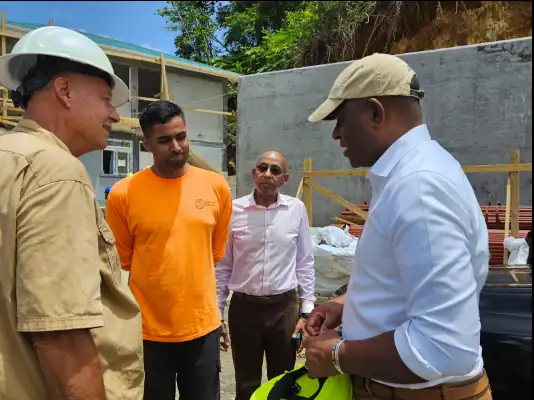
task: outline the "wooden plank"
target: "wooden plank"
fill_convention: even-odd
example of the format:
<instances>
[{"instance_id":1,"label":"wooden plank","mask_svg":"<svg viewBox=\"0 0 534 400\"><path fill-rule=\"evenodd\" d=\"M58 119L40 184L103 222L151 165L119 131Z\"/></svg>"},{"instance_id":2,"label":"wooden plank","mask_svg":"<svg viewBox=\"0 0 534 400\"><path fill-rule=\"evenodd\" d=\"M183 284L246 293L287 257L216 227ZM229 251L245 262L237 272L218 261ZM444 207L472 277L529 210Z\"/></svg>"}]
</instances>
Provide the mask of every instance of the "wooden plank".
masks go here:
<instances>
[{"instance_id":1,"label":"wooden plank","mask_svg":"<svg viewBox=\"0 0 534 400\"><path fill-rule=\"evenodd\" d=\"M358 226L358 225L351 221L349 221L340 217L336 216L332 216L331 219L336 222L343 223L352 226Z\"/></svg>"},{"instance_id":2,"label":"wooden plank","mask_svg":"<svg viewBox=\"0 0 534 400\"><path fill-rule=\"evenodd\" d=\"M5 116L7 117L2 117L2 120L5 121L19 121L24 117L20 116Z\"/></svg>"},{"instance_id":3,"label":"wooden plank","mask_svg":"<svg viewBox=\"0 0 534 400\"><path fill-rule=\"evenodd\" d=\"M185 111L187 111L203 113L216 115L220 115L227 116L231 117L235 115L235 113L216 110L203 109L199 108L187 107L180 107ZM161 100L158 98L154 98L138 96L130 96L130 99L132 99L152 102ZM163 95L162 98L164 97Z\"/></svg>"},{"instance_id":4,"label":"wooden plank","mask_svg":"<svg viewBox=\"0 0 534 400\"><path fill-rule=\"evenodd\" d=\"M151 97L136 96L132 95L131 97L130 95L130 99L140 100L145 101L152 102L161 100L159 99L161 98Z\"/></svg>"},{"instance_id":5,"label":"wooden plank","mask_svg":"<svg viewBox=\"0 0 534 400\"><path fill-rule=\"evenodd\" d=\"M7 120L3 120L2 123L6 125L15 126L19 125L18 124L14 122Z\"/></svg>"},{"instance_id":6,"label":"wooden plank","mask_svg":"<svg viewBox=\"0 0 534 400\"><path fill-rule=\"evenodd\" d=\"M309 225L311 228L313 225L313 190L311 186L311 178L307 177L304 175L303 179L303 191L304 201L306 209L308 215ZM311 173L312 170L312 159L307 157L304 161L304 174Z\"/></svg>"},{"instance_id":7,"label":"wooden plank","mask_svg":"<svg viewBox=\"0 0 534 400\"><path fill-rule=\"evenodd\" d=\"M230 117L234 117L235 115L234 113L230 112L215 110L210 110L197 108L187 107L180 107L185 111L187 111L196 112L209 114L226 116Z\"/></svg>"},{"instance_id":8,"label":"wooden plank","mask_svg":"<svg viewBox=\"0 0 534 400\"><path fill-rule=\"evenodd\" d=\"M511 173L508 173L507 181L506 202L505 226L505 232L504 236L506 240L510 235L511 201L512 186L511 185ZM504 259L503 261L504 265L508 265L509 255L509 250L505 247Z\"/></svg>"},{"instance_id":9,"label":"wooden plank","mask_svg":"<svg viewBox=\"0 0 534 400\"><path fill-rule=\"evenodd\" d=\"M344 176L359 176L364 177L368 175L369 171L368 169L359 169L355 170L318 170L312 171L306 175L311 178L321 177Z\"/></svg>"},{"instance_id":10,"label":"wooden plank","mask_svg":"<svg viewBox=\"0 0 534 400\"><path fill-rule=\"evenodd\" d=\"M365 220L367 219L368 213L362 210L362 209L350 202L328 189L312 180L309 178L308 184L315 190L327 197L336 202L347 209L348 209Z\"/></svg>"},{"instance_id":11,"label":"wooden plank","mask_svg":"<svg viewBox=\"0 0 534 400\"><path fill-rule=\"evenodd\" d=\"M520 229L520 218L519 214L520 202L520 177L519 172L512 172L511 175L511 233L514 238L518 238ZM513 150L511 157L511 164L519 165L520 161L520 150Z\"/></svg>"},{"instance_id":12,"label":"wooden plank","mask_svg":"<svg viewBox=\"0 0 534 400\"><path fill-rule=\"evenodd\" d=\"M165 59L163 53L160 53L160 65L161 69L160 82L160 89L161 97L159 97L163 100L169 100L168 93L168 89L166 85L166 76Z\"/></svg>"},{"instance_id":13,"label":"wooden plank","mask_svg":"<svg viewBox=\"0 0 534 400\"><path fill-rule=\"evenodd\" d=\"M303 194L304 180L304 178L301 178L297 189L296 196L297 199L301 199Z\"/></svg>"},{"instance_id":14,"label":"wooden plank","mask_svg":"<svg viewBox=\"0 0 534 400\"><path fill-rule=\"evenodd\" d=\"M523 164L505 164L483 165L475 165L463 166L463 170L467 173L494 173L517 172L532 172L532 163L525 163ZM359 169L355 170L317 170L310 172L309 177L319 177L342 176L349 176L364 177L368 175L370 169Z\"/></svg>"}]
</instances>

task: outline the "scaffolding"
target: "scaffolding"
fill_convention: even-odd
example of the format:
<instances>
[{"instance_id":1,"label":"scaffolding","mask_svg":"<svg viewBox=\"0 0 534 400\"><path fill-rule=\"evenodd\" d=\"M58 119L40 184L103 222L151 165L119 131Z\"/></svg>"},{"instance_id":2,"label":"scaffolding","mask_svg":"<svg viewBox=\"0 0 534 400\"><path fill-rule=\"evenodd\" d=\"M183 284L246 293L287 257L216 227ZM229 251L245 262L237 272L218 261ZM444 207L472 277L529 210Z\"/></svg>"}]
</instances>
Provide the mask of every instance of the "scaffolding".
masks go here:
<instances>
[{"instance_id":1,"label":"scaffolding","mask_svg":"<svg viewBox=\"0 0 534 400\"><path fill-rule=\"evenodd\" d=\"M133 95L130 96L130 101L137 100L152 102L160 100L172 100L168 84L166 67L169 66L185 70L223 78L231 82L236 82L240 75L227 71L208 68L193 64L189 64L179 61L166 58L164 54L160 53L159 57L150 57L145 55L135 54L126 51L122 52L117 50L101 47L108 56L127 60L133 63L137 62L154 64L160 66L161 75L160 80L160 92L151 97L145 97ZM6 87L0 86L2 93L1 105L2 111L0 123L10 126L15 126L22 117L24 110L15 106L9 96L9 92ZM1 40L1 55L7 55L7 38L20 39L24 34L7 32L6 12L2 9L1 16L0 34ZM120 122L114 125L114 129L135 135L141 136L139 129L139 119L131 116L129 117L121 117ZM226 111L214 110L190 107L182 107L183 111L187 111L222 116L231 119L235 118L235 113ZM49 20L49 25L53 26L53 21Z\"/></svg>"},{"instance_id":2,"label":"scaffolding","mask_svg":"<svg viewBox=\"0 0 534 400\"><path fill-rule=\"evenodd\" d=\"M518 238L520 231L520 173L532 172L532 163L520 163L521 156L520 150L514 150L511 154L509 164L473 165L462 167L467 174L480 173L507 173L506 205L504 231L505 238L511 236ZM341 170L313 170L311 157L304 160L302 179L298 186L296 198L303 198L309 219L309 225L313 227L313 191L316 191L354 213L360 220L363 226L368 216L368 212L325 187L316 182L314 178L349 176L354 177L365 177L369 174L369 169ZM330 217L334 222L352 225L353 223L336 216ZM508 261L509 251L505 250L504 263Z\"/></svg>"}]
</instances>

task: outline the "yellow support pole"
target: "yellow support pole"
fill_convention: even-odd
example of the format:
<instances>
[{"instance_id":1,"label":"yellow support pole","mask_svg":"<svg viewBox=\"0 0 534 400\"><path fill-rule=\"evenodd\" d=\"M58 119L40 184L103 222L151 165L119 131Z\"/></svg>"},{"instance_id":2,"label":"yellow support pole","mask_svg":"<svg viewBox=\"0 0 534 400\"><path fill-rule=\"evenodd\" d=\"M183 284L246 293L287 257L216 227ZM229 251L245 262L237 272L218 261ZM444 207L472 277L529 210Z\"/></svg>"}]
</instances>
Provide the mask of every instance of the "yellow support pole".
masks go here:
<instances>
[{"instance_id":1,"label":"yellow support pole","mask_svg":"<svg viewBox=\"0 0 534 400\"><path fill-rule=\"evenodd\" d=\"M520 176L519 172L510 172L511 180L511 232L513 237L519 238L520 224L520 217L519 213L520 205ZM511 164L519 165L520 161L520 150L513 150L511 157Z\"/></svg>"}]
</instances>

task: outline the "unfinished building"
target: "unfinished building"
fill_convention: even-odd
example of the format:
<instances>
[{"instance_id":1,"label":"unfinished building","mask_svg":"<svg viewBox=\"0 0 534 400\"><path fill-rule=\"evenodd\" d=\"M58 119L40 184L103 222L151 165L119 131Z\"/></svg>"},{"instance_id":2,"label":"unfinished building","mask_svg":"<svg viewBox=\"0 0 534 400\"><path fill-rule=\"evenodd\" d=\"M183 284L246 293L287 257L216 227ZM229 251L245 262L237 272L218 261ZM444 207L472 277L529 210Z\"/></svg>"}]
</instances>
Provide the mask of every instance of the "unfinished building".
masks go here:
<instances>
[{"instance_id":1,"label":"unfinished building","mask_svg":"<svg viewBox=\"0 0 534 400\"><path fill-rule=\"evenodd\" d=\"M224 173L226 166L227 133L226 126L227 118L233 118L233 114L227 111L228 83L236 81L240 76L234 73L184 59L113 39L81 32L100 45L110 59L115 72L130 88L130 101L117 109L122 121L115 125L105 150L92 152L80 158L86 167L93 182L98 201L104 206L104 189L127 175L151 165L153 161L152 155L142 147L138 116L150 102L160 99L172 100L184 108L192 150L191 160L192 164ZM31 30L44 26L22 22L17 22L6 20L5 12L2 12L1 37L2 55L10 53L18 39ZM23 110L15 108L6 89L2 88L2 111L0 123L7 128L15 125L22 117Z\"/></svg>"}]
</instances>

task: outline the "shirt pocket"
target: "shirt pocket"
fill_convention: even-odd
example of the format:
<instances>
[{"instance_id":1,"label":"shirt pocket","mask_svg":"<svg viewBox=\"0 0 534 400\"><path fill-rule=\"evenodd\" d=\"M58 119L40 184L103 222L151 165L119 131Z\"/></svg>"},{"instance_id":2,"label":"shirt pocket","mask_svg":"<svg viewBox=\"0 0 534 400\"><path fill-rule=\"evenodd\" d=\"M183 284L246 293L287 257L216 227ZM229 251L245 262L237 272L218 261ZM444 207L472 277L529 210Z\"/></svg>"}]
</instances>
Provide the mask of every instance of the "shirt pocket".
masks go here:
<instances>
[{"instance_id":1,"label":"shirt pocket","mask_svg":"<svg viewBox=\"0 0 534 400\"><path fill-rule=\"evenodd\" d=\"M99 224L98 228L99 232L99 253L101 261L106 267L103 272L104 278L109 273L115 286L121 286L121 273L120 260L115 245L115 238L111 229L103 219Z\"/></svg>"}]
</instances>

